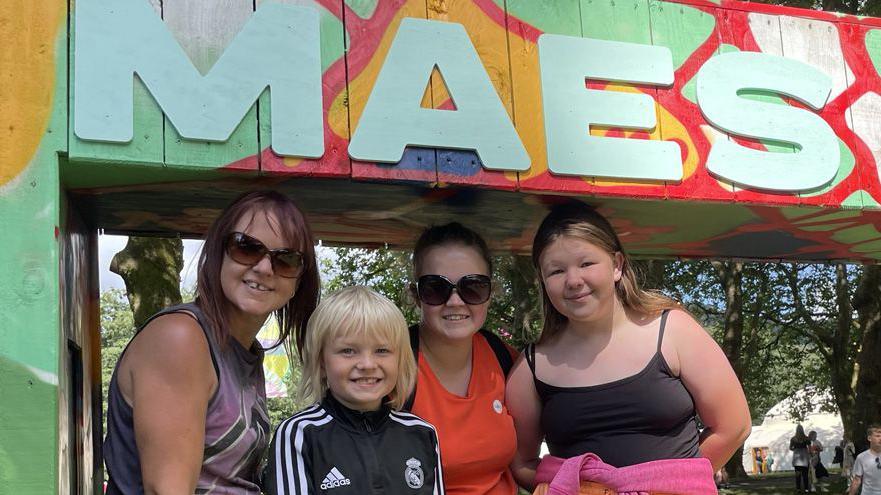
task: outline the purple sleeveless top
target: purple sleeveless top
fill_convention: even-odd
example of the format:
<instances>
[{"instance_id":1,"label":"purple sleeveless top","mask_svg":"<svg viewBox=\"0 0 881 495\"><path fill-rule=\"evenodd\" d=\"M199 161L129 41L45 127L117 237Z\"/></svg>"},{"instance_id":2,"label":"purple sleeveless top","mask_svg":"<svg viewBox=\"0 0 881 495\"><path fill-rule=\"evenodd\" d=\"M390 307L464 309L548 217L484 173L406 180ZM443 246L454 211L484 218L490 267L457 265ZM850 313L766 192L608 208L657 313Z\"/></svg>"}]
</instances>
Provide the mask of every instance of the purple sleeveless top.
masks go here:
<instances>
[{"instance_id":1,"label":"purple sleeveless top","mask_svg":"<svg viewBox=\"0 0 881 495\"><path fill-rule=\"evenodd\" d=\"M247 350L232 338L223 350L215 340L204 315L197 305L192 303L169 307L156 314L141 327L133 338L154 318L171 313L191 313L200 325L207 339L218 381L217 390L209 401L206 419L203 461L195 494L259 494L258 477L259 466L268 443L269 420L266 403L262 349ZM121 355L110 381L108 401L107 435L104 442L104 459L109 475L108 494L144 494L139 459L133 427L132 409L126 402L119 388L117 373Z\"/></svg>"}]
</instances>

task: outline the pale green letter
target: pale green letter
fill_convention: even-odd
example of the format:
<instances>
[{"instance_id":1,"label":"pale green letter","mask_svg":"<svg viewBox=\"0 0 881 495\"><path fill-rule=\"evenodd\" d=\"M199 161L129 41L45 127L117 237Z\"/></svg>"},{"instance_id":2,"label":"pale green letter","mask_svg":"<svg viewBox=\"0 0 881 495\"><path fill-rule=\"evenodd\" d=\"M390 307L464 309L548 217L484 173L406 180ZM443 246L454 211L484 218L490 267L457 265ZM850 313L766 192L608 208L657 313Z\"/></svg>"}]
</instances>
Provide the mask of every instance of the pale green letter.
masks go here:
<instances>
[{"instance_id":1,"label":"pale green letter","mask_svg":"<svg viewBox=\"0 0 881 495\"><path fill-rule=\"evenodd\" d=\"M837 137L829 125L815 113L790 106L760 102L741 97L738 93L746 91L765 91L783 94L799 100L816 110L822 109L831 91L832 81L830 77L816 69L799 61L762 53L740 52L715 56L704 64L697 75L697 97L702 113L713 126L735 135L777 141L795 145L798 149L794 154L755 150L740 145L731 140L719 139L713 144L707 162L708 170L719 177L744 186L772 190L794 192L819 188L830 182L838 171L840 159L840 150Z\"/></svg>"},{"instance_id":2,"label":"pale green letter","mask_svg":"<svg viewBox=\"0 0 881 495\"><path fill-rule=\"evenodd\" d=\"M548 34L539 37L540 66L549 171L560 174L676 181L682 179L682 164L679 146L672 142L589 136L589 127L595 125L651 130L656 126L655 101L648 95L585 89L585 79L639 83L655 85L671 85L674 77L671 52L668 48Z\"/></svg>"},{"instance_id":3,"label":"pale green letter","mask_svg":"<svg viewBox=\"0 0 881 495\"><path fill-rule=\"evenodd\" d=\"M530 160L463 26L459 24L406 18L401 23L350 143L348 155L358 160L394 163L400 161L406 145L473 150L477 152L486 169L528 170ZM420 102L435 65L442 76L456 107L454 111L421 108Z\"/></svg>"},{"instance_id":4,"label":"pale green letter","mask_svg":"<svg viewBox=\"0 0 881 495\"><path fill-rule=\"evenodd\" d=\"M133 73L138 75L181 136L191 139L225 142L265 88L270 86L272 138L272 147L278 154L305 157L320 157L324 152L320 54L319 15L314 9L268 2L258 9L206 76L201 75L145 0L77 0L75 9L74 132L83 140L130 142L133 132Z\"/></svg>"}]
</instances>

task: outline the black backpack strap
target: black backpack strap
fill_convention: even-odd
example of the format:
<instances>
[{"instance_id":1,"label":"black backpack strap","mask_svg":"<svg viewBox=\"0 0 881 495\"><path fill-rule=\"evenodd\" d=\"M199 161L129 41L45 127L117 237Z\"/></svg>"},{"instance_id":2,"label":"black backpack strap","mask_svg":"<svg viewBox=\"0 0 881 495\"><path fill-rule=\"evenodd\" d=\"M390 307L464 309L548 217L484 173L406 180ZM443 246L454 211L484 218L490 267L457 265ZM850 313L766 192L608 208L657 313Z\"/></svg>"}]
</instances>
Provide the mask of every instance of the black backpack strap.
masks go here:
<instances>
[{"instance_id":1,"label":"black backpack strap","mask_svg":"<svg viewBox=\"0 0 881 495\"><path fill-rule=\"evenodd\" d=\"M414 358L418 366L419 344L419 329L418 324L415 324L410 326L408 330L409 331L410 343ZM402 406L401 411L406 412L410 412L415 401L416 391L416 383L414 382L413 389L405 402Z\"/></svg>"},{"instance_id":2,"label":"black backpack strap","mask_svg":"<svg viewBox=\"0 0 881 495\"><path fill-rule=\"evenodd\" d=\"M507 377L513 365L513 359L505 343L495 334L482 328L479 332L485 339L492 349L501 368L505 377Z\"/></svg>"}]
</instances>

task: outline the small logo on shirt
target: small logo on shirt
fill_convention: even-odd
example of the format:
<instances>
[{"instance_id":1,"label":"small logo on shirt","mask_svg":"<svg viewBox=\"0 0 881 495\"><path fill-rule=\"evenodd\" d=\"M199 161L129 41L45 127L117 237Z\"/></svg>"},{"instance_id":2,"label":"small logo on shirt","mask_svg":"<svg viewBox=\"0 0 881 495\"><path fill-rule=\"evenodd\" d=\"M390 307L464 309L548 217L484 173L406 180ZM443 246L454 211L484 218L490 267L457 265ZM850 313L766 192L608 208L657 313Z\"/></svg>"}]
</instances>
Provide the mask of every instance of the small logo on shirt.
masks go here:
<instances>
[{"instance_id":1,"label":"small logo on shirt","mask_svg":"<svg viewBox=\"0 0 881 495\"><path fill-rule=\"evenodd\" d=\"M321 489L326 490L343 486L350 485L350 480L343 475L335 466L328 472L320 486Z\"/></svg>"},{"instance_id":2,"label":"small logo on shirt","mask_svg":"<svg viewBox=\"0 0 881 495\"><path fill-rule=\"evenodd\" d=\"M503 406L501 401L497 399L493 401L493 409L497 414L501 414L503 411Z\"/></svg>"},{"instance_id":3,"label":"small logo on shirt","mask_svg":"<svg viewBox=\"0 0 881 495\"><path fill-rule=\"evenodd\" d=\"M407 485L414 490L422 487L424 483L424 475L420 461L414 458L411 458L406 461L407 467L404 474Z\"/></svg>"}]
</instances>

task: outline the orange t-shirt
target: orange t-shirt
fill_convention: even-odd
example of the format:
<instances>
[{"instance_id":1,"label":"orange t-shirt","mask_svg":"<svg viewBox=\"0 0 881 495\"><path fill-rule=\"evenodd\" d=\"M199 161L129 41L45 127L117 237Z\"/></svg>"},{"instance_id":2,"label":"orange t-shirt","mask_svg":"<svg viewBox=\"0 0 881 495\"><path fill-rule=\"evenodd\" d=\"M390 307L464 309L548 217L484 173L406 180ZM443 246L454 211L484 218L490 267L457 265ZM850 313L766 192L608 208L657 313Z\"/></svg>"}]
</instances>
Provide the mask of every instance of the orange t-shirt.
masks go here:
<instances>
[{"instance_id":1,"label":"orange t-shirt","mask_svg":"<svg viewBox=\"0 0 881 495\"><path fill-rule=\"evenodd\" d=\"M511 495L517 493L517 486L508 467L516 452L516 436L512 418L504 405L505 391L505 379L492 348L480 334L476 333L473 338L472 373L466 397L460 397L447 391L436 377L421 353L418 359L418 373L416 395L411 411L434 425L438 434L446 491L447 495Z\"/></svg>"}]
</instances>

